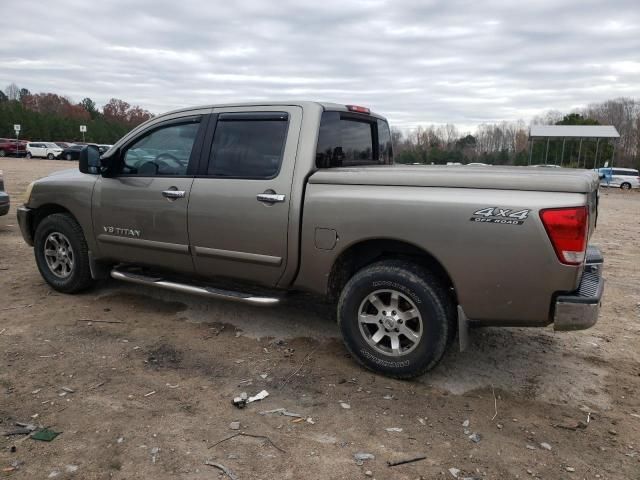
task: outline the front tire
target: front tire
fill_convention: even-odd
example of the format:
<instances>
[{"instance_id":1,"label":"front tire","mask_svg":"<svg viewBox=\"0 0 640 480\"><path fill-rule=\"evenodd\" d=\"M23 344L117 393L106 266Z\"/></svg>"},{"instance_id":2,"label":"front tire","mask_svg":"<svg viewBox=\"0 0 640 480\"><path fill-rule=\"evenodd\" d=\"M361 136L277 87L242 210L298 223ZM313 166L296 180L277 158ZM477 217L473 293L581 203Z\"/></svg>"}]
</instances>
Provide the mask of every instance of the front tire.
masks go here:
<instances>
[{"instance_id":1,"label":"front tire","mask_svg":"<svg viewBox=\"0 0 640 480\"><path fill-rule=\"evenodd\" d=\"M31 152L27 152L26 157L27 159L31 159L32 157L32 156Z\"/></svg>"},{"instance_id":2,"label":"front tire","mask_svg":"<svg viewBox=\"0 0 640 480\"><path fill-rule=\"evenodd\" d=\"M356 273L347 283L341 294L338 306L338 322L346 347L355 359L366 368L395 378L411 378L420 375L433 368L441 359L454 328L453 310L450 298L439 280L424 268L404 260L387 260L369 266Z\"/></svg>"},{"instance_id":3,"label":"front tire","mask_svg":"<svg viewBox=\"0 0 640 480\"><path fill-rule=\"evenodd\" d=\"M631 189L631 184L627 182L625 182L620 185L620 188L624 190L628 190Z\"/></svg>"},{"instance_id":4,"label":"front tire","mask_svg":"<svg viewBox=\"0 0 640 480\"><path fill-rule=\"evenodd\" d=\"M6 157L6 151L4 149L0 149L0 157Z\"/></svg>"},{"instance_id":5,"label":"front tire","mask_svg":"<svg viewBox=\"0 0 640 480\"><path fill-rule=\"evenodd\" d=\"M69 153L67 153L65 157L67 161L71 161L73 159L71 154Z\"/></svg>"},{"instance_id":6,"label":"front tire","mask_svg":"<svg viewBox=\"0 0 640 480\"><path fill-rule=\"evenodd\" d=\"M53 160L55 158L53 154L52 155L51 153L47 155L47 157L49 160Z\"/></svg>"},{"instance_id":7,"label":"front tire","mask_svg":"<svg viewBox=\"0 0 640 480\"><path fill-rule=\"evenodd\" d=\"M76 220L70 214L53 214L40 221L34 236L34 251L38 268L42 276L49 285L56 290L65 293L75 293L86 289L92 285L93 281L91 275L87 244L82 229Z\"/></svg>"}]
</instances>

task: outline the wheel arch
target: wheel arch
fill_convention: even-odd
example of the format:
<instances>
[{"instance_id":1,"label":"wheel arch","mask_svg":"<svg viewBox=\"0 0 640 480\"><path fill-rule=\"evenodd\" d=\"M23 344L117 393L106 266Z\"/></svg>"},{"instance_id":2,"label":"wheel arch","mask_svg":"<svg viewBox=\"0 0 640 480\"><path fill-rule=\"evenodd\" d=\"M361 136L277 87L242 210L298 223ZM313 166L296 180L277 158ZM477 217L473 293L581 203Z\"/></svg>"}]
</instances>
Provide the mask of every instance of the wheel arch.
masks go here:
<instances>
[{"instance_id":1,"label":"wheel arch","mask_svg":"<svg viewBox=\"0 0 640 480\"><path fill-rule=\"evenodd\" d=\"M373 238L354 243L345 248L338 256L334 262L328 277L327 290L328 297L333 300L337 299L345 284L355 273L366 266L381 260L397 258L407 259L418 264L427 269L437 277L449 291L452 301L457 305L457 297L455 285L451 276L441 262L432 254L426 250L407 241L390 238Z\"/></svg>"},{"instance_id":2,"label":"wheel arch","mask_svg":"<svg viewBox=\"0 0 640 480\"><path fill-rule=\"evenodd\" d=\"M49 203L40 206L34 209L32 213L30 224L30 231L33 238L40 222L50 215L60 213L68 214L76 220L80 224L77 219L70 210L58 204L53 203Z\"/></svg>"}]
</instances>

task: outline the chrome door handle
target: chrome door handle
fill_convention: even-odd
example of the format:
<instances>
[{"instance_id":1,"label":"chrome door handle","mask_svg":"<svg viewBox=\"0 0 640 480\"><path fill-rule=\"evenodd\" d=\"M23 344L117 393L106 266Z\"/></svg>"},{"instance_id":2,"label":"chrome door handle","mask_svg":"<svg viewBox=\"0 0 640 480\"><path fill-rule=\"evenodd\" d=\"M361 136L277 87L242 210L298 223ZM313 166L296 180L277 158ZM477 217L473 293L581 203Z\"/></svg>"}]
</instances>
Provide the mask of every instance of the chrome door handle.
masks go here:
<instances>
[{"instance_id":1,"label":"chrome door handle","mask_svg":"<svg viewBox=\"0 0 640 480\"><path fill-rule=\"evenodd\" d=\"M173 190L166 190L162 192L163 196L168 199L175 199L184 198L186 194L186 192L185 191Z\"/></svg>"},{"instance_id":2,"label":"chrome door handle","mask_svg":"<svg viewBox=\"0 0 640 480\"><path fill-rule=\"evenodd\" d=\"M285 201L286 197L284 194L268 193L262 193L257 195L257 200L261 202L272 203L281 203Z\"/></svg>"}]
</instances>

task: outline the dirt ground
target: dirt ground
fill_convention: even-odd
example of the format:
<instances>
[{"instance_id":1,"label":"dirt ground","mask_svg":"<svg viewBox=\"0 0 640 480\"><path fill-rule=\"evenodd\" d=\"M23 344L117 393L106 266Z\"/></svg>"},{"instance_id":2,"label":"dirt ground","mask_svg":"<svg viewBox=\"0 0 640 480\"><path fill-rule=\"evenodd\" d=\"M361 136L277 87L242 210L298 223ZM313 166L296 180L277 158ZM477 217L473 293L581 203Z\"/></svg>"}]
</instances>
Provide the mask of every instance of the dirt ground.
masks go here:
<instances>
[{"instance_id":1,"label":"dirt ground","mask_svg":"<svg viewBox=\"0 0 640 480\"><path fill-rule=\"evenodd\" d=\"M29 182L50 172L76 166L75 162L0 159L13 206L9 215L0 218L0 433L16 430L15 422L28 422L64 432L51 442L36 441L23 435L0 436L0 478L163 479L226 479L208 460L225 465L237 479L450 479L455 478L640 479L640 192L602 191L599 225L593 241L604 250L606 289L601 319L593 329L573 333L555 333L550 329L482 329L471 332L471 347L463 353L451 351L436 370L415 381L396 381L361 370L348 356L338 336L332 308L299 294L275 309L262 309L176 294L109 281L82 295L66 296L53 292L37 273L32 250L22 240L14 213ZM241 410L230 404L233 397L244 391L252 396L265 388L270 396ZM424 455L427 459L390 468L386 463ZM300 414L301 418L259 412L280 408ZM372 453L375 457L358 466L353 454ZM240 430L230 429L233 421L240 421ZM219 442L239 432L247 433Z\"/></svg>"}]
</instances>

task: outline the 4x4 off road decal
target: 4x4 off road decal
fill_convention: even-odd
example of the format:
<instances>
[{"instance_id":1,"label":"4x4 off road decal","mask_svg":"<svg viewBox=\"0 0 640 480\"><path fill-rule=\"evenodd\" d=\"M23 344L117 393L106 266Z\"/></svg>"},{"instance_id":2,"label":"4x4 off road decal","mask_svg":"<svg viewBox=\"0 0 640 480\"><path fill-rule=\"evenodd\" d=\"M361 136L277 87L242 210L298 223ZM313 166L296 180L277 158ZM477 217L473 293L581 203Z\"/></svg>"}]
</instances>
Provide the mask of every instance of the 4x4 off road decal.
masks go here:
<instances>
[{"instance_id":1,"label":"4x4 off road decal","mask_svg":"<svg viewBox=\"0 0 640 480\"><path fill-rule=\"evenodd\" d=\"M515 211L513 210L497 207L488 207L475 211L470 219L470 221L482 223L489 223L515 225L522 225L527 218L530 212L528 209Z\"/></svg>"}]
</instances>

